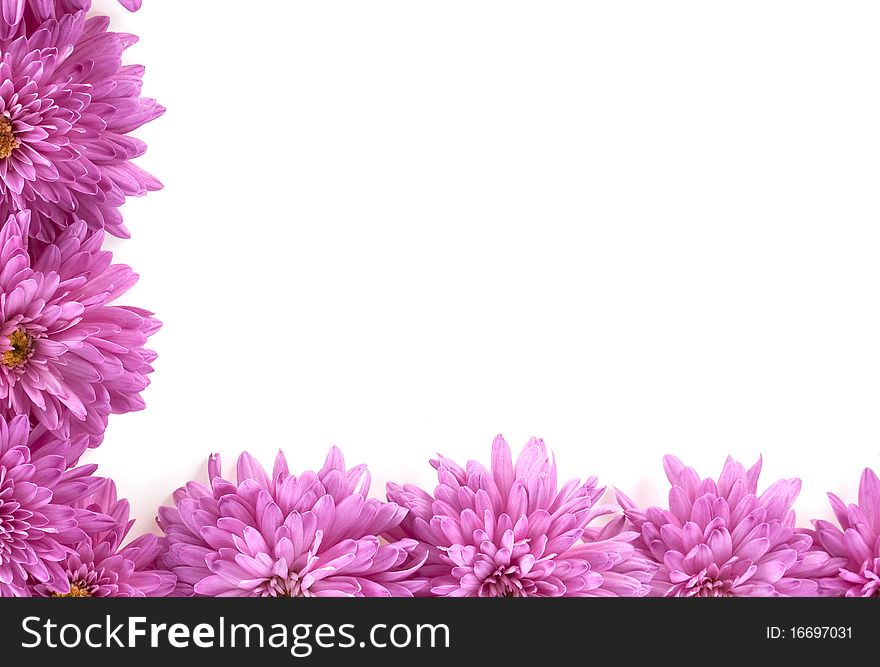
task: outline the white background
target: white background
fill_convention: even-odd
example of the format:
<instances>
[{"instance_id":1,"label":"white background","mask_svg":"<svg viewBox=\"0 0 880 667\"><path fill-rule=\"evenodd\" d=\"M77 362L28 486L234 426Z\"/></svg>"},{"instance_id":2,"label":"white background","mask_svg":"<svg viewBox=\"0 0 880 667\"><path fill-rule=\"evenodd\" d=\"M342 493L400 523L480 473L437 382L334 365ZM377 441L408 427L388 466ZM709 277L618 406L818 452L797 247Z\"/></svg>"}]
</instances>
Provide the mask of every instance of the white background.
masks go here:
<instances>
[{"instance_id":1,"label":"white background","mask_svg":"<svg viewBox=\"0 0 880 667\"><path fill-rule=\"evenodd\" d=\"M166 191L126 205L133 240L111 246L144 277L125 301L156 310L167 325L152 343L161 354L145 413L113 418L105 445L91 456L132 501L143 530L176 487L204 473L206 456L220 451L229 465L244 448L268 463L281 447L297 469L319 466L329 445L341 445L351 463L369 462L378 495L390 478L433 485L427 458L438 451L459 460L488 457L491 440L502 431L517 448L535 433L555 450L563 477L596 475L646 503L665 500L661 455L674 452L706 475L717 474L728 451L748 463L765 454L764 486L783 475L805 478L798 518L827 515L826 490L852 495L864 466L880 467L880 276L878 214L880 206L880 49L877 2L640 2L330 1L146 0L143 11L130 16L109 0L95 0L120 28L143 36L128 58L148 65L146 92L169 106L167 115L140 133L152 146L142 164L165 181Z\"/></svg>"}]
</instances>

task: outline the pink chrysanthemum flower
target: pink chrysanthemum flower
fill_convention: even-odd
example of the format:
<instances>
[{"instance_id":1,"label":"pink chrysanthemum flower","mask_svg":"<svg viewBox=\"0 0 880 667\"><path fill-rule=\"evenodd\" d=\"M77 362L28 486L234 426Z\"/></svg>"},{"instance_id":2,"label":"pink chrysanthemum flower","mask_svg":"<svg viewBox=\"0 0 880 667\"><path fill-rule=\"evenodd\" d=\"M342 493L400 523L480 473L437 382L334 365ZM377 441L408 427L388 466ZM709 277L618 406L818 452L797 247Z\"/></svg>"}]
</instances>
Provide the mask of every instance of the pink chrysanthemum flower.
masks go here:
<instances>
[{"instance_id":1,"label":"pink chrysanthemum flower","mask_svg":"<svg viewBox=\"0 0 880 667\"><path fill-rule=\"evenodd\" d=\"M130 137L129 133L165 112L156 101L140 97L143 67L122 65L122 52L137 40L131 35L108 32L109 20L105 16L86 19L84 11L48 21L28 35L0 41L0 221L18 211L32 211L31 235L50 241L64 228L84 219L92 230L103 229L116 236L128 236L119 209L127 196L141 195L160 188L162 184L131 162L146 151L144 142Z\"/></svg>"},{"instance_id":2,"label":"pink chrysanthemum flower","mask_svg":"<svg viewBox=\"0 0 880 667\"><path fill-rule=\"evenodd\" d=\"M834 559L833 573L819 581L822 595L856 597L880 597L880 481L872 470L866 468L861 477L857 504L847 506L837 495L829 494L830 501L840 527L823 520L813 521L816 530L812 532L815 545Z\"/></svg>"},{"instance_id":3,"label":"pink chrysanthemum flower","mask_svg":"<svg viewBox=\"0 0 880 667\"><path fill-rule=\"evenodd\" d=\"M175 590L176 578L172 573L154 567L163 550L159 537L146 533L123 547L123 542L134 524L130 517L129 501L117 499L115 484L110 480L101 480L101 485L94 494L71 504L71 506L111 517L113 525L97 531L86 531L88 537L72 546L72 550L61 564L67 576L66 586L58 586L53 583L39 583L32 586L32 595L42 597L165 597Z\"/></svg>"},{"instance_id":4,"label":"pink chrysanthemum flower","mask_svg":"<svg viewBox=\"0 0 880 667\"><path fill-rule=\"evenodd\" d=\"M597 478L570 481L559 490L555 463L549 458L543 442L534 438L527 444L514 465L509 445L499 435L493 443L491 469L470 461L464 469L444 457L431 462L440 480L433 497L416 486L388 484L388 499L410 510L410 514L392 535L415 538L428 561L420 574L429 578L429 590L433 595L455 597L530 597L645 596L654 566L636 552L632 542L638 535L621 531L613 524L604 529L587 529L593 519L611 513L610 508L595 506L605 489L596 488Z\"/></svg>"},{"instance_id":5,"label":"pink chrysanthemum flower","mask_svg":"<svg viewBox=\"0 0 880 667\"><path fill-rule=\"evenodd\" d=\"M827 557L810 551L812 539L795 529L795 514L791 507L800 491L800 479L780 480L758 496L757 487L762 461L748 470L728 457L718 481L701 479L693 469L686 467L676 457L664 457L665 473L672 485L669 495L669 509L653 508L640 510L623 494L617 495L629 521L641 532L643 548L659 565L652 583L652 595L672 597L723 597L812 596L817 594L816 576L827 564Z\"/></svg>"},{"instance_id":6,"label":"pink chrysanthemum flower","mask_svg":"<svg viewBox=\"0 0 880 667\"><path fill-rule=\"evenodd\" d=\"M423 583L412 578L422 562L410 556L417 543L407 539L384 544L378 536L398 526L406 511L396 505L367 498L370 478L364 465L347 471L340 451L332 449L321 471L292 476L282 453L277 456L271 478L248 453L238 459L236 484L221 478L219 457L213 456L209 462L210 487L193 482L174 493L175 508L161 507L158 520L167 537L168 555L159 563L178 574L178 594L211 597L366 597L411 596Z\"/></svg>"},{"instance_id":7,"label":"pink chrysanthemum flower","mask_svg":"<svg viewBox=\"0 0 880 667\"><path fill-rule=\"evenodd\" d=\"M89 235L83 222L64 231L53 245L34 242L35 260L28 253L28 213L14 215L0 232L0 416L26 415L34 426L38 424L62 439L85 433L92 448L101 443L108 416L144 408L140 393L147 385L155 354L144 348L148 338L161 326L148 312L134 308L106 305L126 292L137 280L137 276L128 266L111 264L112 253L100 251L103 233Z\"/></svg>"},{"instance_id":8,"label":"pink chrysanthemum flower","mask_svg":"<svg viewBox=\"0 0 880 667\"><path fill-rule=\"evenodd\" d=\"M103 480L92 477L95 465L69 469L85 449L84 441L78 444L44 438L40 448L33 453L28 445L29 425L26 417L17 417L8 422L0 416L0 597L29 597L29 586L37 583L64 592L68 585L64 565L70 546L86 538L86 531L106 530L113 524L111 519L91 510L75 507L76 502L96 491Z\"/></svg>"},{"instance_id":9,"label":"pink chrysanthemum flower","mask_svg":"<svg viewBox=\"0 0 880 667\"><path fill-rule=\"evenodd\" d=\"M64 15L91 10L92 0L0 0L0 40L10 39L21 34L30 34L47 20L60 18ZM137 11L142 6L142 0L118 0L129 11Z\"/></svg>"}]
</instances>

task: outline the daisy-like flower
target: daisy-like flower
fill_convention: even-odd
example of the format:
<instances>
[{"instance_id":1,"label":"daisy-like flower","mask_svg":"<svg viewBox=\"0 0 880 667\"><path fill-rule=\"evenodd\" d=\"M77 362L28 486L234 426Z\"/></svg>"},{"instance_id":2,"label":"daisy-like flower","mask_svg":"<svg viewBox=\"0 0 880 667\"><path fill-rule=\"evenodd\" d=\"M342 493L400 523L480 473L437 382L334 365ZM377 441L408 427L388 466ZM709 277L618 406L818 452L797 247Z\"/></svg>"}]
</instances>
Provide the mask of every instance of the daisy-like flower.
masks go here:
<instances>
[{"instance_id":1,"label":"daisy-like flower","mask_svg":"<svg viewBox=\"0 0 880 667\"><path fill-rule=\"evenodd\" d=\"M21 34L29 34L47 20L59 18L66 14L70 14L82 11L89 11L92 4L91 0L0 0L0 39L9 39ZM142 0L118 0L129 11L137 11L142 6Z\"/></svg>"},{"instance_id":2,"label":"daisy-like flower","mask_svg":"<svg viewBox=\"0 0 880 667\"><path fill-rule=\"evenodd\" d=\"M34 242L34 260L28 252L28 212L12 216L0 233L0 416L26 415L33 425L40 425L62 440L85 433L92 448L101 443L108 416L144 408L140 393L148 384L155 353L144 348L149 336L161 326L148 312L134 308L105 305L124 294L138 279L128 266L111 264L112 253L100 251L103 233L89 234L84 222L66 229L53 244Z\"/></svg>"},{"instance_id":3,"label":"daisy-like flower","mask_svg":"<svg viewBox=\"0 0 880 667\"><path fill-rule=\"evenodd\" d=\"M666 456L663 467L672 486L669 495L669 509L651 508L645 511L636 508L631 500L619 492L618 500L624 508L627 517L642 535L641 546L659 565L652 583L652 595L663 597L727 597L814 596L818 590L816 577L827 565L827 556L811 551L812 538L795 529L795 515L792 506L800 491L800 479L779 480L759 495L757 489L761 461L748 470L731 458L727 459L718 481L700 478L696 472L674 457Z\"/></svg>"},{"instance_id":4,"label":"daisy-like flower","mask_svg":"<svg viewBox=\"0 0 880 667\"><path fill-rule=\"evenodd\" d=\"M95 465L69 469L85 448L84 440L77 443L44 440L40 449L33 453L28 445L29 425L26 417L17 417L8 422L0 416L0 597L28 597L30 585L37 584L64 591L68 580L63 566L71 545L86 538L86 531L108 530L114 522L108 517L89 509L74 507L76 502L96 491L103 480L92 477Z\"/></svg>"},{"instance_id":5,"label":"daisy-like flower","mask_svg":"<svg viewBox=\"0 0 880 667\"><path fill-rule=\"evenodd\" d=\"M108 516L113 520L112 526L96 531L87 531L87 538L75 544L61 565L65 571L66 579L60 586L57 582L39 583L32 585L32 595L42 597L166 597L175 590L176 578L171 572L155 568L155 563L163 551L159 538L150 534L142 535L126 546L121 546L135 522L130 519L130 507L128 501L118 499L114 482L105 479L93 495L72 503L73 507Z\"/></svg>"},{"instance_id":6,"label":"daisy-like flower","mask_svg":"<svg viewBox=\"0 0 880 667\"><path fill-rule=\"evenodd\" d=\"M385 545L378 536L395 528L407 512L396 505L367 498L370 478L364 465L347 470L341 453L334 447L321 471L292 476L282 452L276 459L271 478L254 458L244 453L237 462L237 484L221 478L220 459L215 455L208 463L210 487L192 481L174 494L175 508L163 507L159 513L159 524L167 536L168 555L159 563L177 574L179 582L177 594L210 597L408 597L421 588L422 582L412 579L422 562L410 556L417 543L411 540L396 540Z\"/></svg>"},{"instance_id":7,"label":"daisy-like flower","mask_svg":"<svg viewBox=\"0 0 880 667\"><path fill-rule=\"evenodd\" d=\"M134 130L165 112L155 100L140 97L143 67L122 65L122 52L137 40L134 36L108 32L109 20L106 16L87 19L83 11L47 21L28 35L0 40L0 221L13 213L26 210L32 211L31 235L50 241L63 229L83 219L92 230L103 229L116 236L128 237L119 209L127 196L141 195L161 187L161 183L131 162L146 151L145 143L128 135Z\"/></svg>"},{"instance_id":8,"label":"daisy-like flower","mask_svg":"<svg viewBox=\"0 0 880 667\"><path fill-rule=\"evenodd\" d=\"M880 481L872 470L866 468L861 477L857 504L847 506L837 495L829 494L829 498L840 527L823 520L813 521L815 529L812 533L816 547L834 559L833 573L819 581L822 595L856 597L880 597Z\"/></svg>"},{"instance_id":9,"label":"daisy-like flower","mask_svg":"<svg viewBox=\"0 0 880 667\"><path fill-rule=\"evenodd\" d=\"M558 489L556 468L541 440L531 439L514 464L508 444L499 435L493 443L491 469L470 461L464 469L444 457L431 462L438 473L439 484L432 496L415 486L388 484L388 498L411 512L391 535L416 539L427 562L420 575L427 577L432 595L455 597L532 597L645 596L655 566L639 555L632 543L638 534L622 531L613 523L604 529L587 529L593 519L610 513L612 509L595 505L605 490L597 487L597 479L573 480Z\"/></svg>"}]
</instances>

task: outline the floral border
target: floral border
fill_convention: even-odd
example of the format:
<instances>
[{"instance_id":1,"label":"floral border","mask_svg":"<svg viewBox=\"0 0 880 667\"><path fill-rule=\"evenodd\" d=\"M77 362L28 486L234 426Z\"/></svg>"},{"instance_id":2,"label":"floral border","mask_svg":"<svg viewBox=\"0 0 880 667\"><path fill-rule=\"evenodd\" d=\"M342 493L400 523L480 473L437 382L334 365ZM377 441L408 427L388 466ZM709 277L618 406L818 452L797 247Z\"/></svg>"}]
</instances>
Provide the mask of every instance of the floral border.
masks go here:
<instances>
[{"instance_id":1,"label":"floral border","mask_svg":"<svg viewBox=\"0 0 880 667\"><path fill-rule=\"evenodd\" d=\"M370 478L366 466L347 467L340 451L332 448L322 469L294 474L281 453L269 472L247 453L239 456L235 480L223 479L218 456L208 460L208 485L194 481L173 493L173 506L158 508L160 535L144 534L128 542L133 525L128 501L118 498L113 481L96 475L97 466L78 464L85 450L101 446L110 415L140 410L156 354L145 346L161 324L144 309L112 305L138 281L135 273L102 248L105 235L129 237L120 209L126 198L161 189L161 182L134 164L147 147L130 133L162 115L164 107L141 95L143 67L123 65L122 54L137 38L111 31L108 17L88 15L92 0L0 0L0 331L0 597L339 597L563 597L880 596L880 481L870 469L862 474L857 505L829 496L838 523L815 520L811 530L797 529L793 507L802 485L799 479L778 480L759 492L760 461L748 468L728 457L718 478L703 478L672 455L662 462L670 485L668 507L641 508L618 490L613 504L602 504L605 491L594 477L559 484L555 463L541 440L530 440L515 459L501 435L492 444L488 465L472 461L463 466L441 456L431 461L438 483L432 493L409 484L388 484L386 501L369 498ZM140 8L140 0L119 0L131 12Z\"/></svg>"}]
</instances>

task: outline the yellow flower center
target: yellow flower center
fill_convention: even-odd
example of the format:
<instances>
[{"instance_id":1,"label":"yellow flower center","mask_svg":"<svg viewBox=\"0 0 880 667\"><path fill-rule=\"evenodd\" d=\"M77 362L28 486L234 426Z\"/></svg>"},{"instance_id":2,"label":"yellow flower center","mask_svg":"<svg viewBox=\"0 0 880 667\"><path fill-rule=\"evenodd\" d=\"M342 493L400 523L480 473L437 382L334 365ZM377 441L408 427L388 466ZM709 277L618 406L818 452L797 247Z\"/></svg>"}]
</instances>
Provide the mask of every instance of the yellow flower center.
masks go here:
<instances>
[{"instance_id":1,"label":"yellow flower center","mask_svg":"<svg viewBox=\"0 0 880 667\"><path fill-rule=\"evenodd\" d=\"M70 592L67 594L55 594L51 597L58 598L91 598L92 596L88 590L75 584L71 584L70 588Z\"/></svg>"},{"instance_id":2,"label":"yellow flower center","mask_svg":"<svg viewBox=\"0 0 880 667\"><path fill-rule=\"evenodd\" d=\"M11 349L4 352L0 356L0 364L10 368L17 368L23 365L30 357L32 346L31 347L32 339L23 330L19 329L12 333L8 339Z\"/></svg>"},{"instance_id":3,"label":"yellow flower center","mask_svg":"<svg viewBox=\"0 0 880 667\"><path fill-rule=\"evenodd\" d=\"M0 116L0 159L5 159L11 156L14 150L20 146L21 142L15 136L12 125L12 121L8 118L4 116Z\"/></svg>"}]
</instances>

